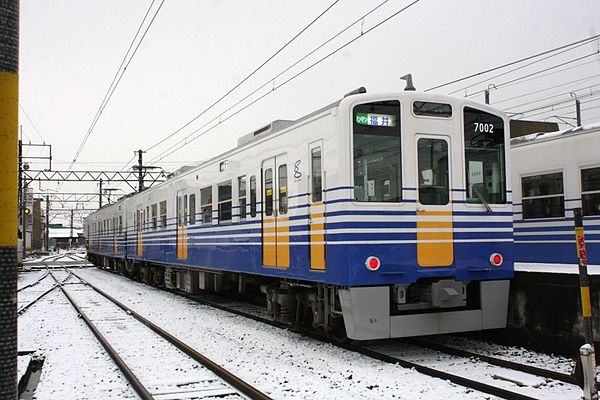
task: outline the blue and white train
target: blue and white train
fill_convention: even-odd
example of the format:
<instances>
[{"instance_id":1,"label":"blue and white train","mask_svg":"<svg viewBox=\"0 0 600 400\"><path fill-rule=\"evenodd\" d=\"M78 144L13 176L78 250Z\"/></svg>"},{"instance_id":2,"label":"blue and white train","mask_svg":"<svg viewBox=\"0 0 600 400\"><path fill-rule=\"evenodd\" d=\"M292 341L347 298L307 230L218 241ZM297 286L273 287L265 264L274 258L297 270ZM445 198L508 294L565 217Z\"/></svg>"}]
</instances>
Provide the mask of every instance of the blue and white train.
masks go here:
<instances>
[{"instance_id":1,"label":"blue and white train","mask_svg":"<svg viewBox=\"0 0 600 400\"><path fill-rule=\"evenodd\" d=\"M514 235L515 261L530 264L578 264L575 241L573 208L582 207L586 242L587 257L590 264L600 265L600 124L554 132L533 134L517 138L511 139L512 173L514 185L514 197L515 229Z\"/></svg>"},{"instance_id":2,"label":"blue and white train","mask_svg":"<svg viewBox=\"0 0 600 400\"><path fill-rule=\"evenodd\" d=\"M205 290L263 293L273 318L300 327L308 326L357 340L378 339L499 328L506 324L509 281L513 274L512 193L508 174L509 156L508 121L500 111L468 100L411 91L370 95L362 88L296 121L279 120L241 138L236 148L194 167L185 167L164 183L124 198L89 215L85 222L89 259L100 267L122 270L146 282L189 291Z\"/></svg>"}]
</instances>

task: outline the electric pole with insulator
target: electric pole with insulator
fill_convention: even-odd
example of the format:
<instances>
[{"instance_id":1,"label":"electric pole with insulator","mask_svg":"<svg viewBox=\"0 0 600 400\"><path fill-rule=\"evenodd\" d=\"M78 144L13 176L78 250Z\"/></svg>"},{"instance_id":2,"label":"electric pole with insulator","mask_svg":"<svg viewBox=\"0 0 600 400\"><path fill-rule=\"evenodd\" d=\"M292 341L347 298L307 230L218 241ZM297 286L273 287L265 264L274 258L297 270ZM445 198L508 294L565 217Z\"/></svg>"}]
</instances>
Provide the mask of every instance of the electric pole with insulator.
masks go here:
<instances>
[{"instance_id":1,"label":"electric pole with insulator","mask_svg":"<svg viewBox=\"0 0 600 400\"><path fill-rule=\"evenodd\" d=\"M19 0L0 0L0 147L3 153L0 159L0 399L16 400L18 396L17 376L17 267L18 199L18 156L17 152L18 140L18 114L19 16Z\"/></svg>"}]
</instances>

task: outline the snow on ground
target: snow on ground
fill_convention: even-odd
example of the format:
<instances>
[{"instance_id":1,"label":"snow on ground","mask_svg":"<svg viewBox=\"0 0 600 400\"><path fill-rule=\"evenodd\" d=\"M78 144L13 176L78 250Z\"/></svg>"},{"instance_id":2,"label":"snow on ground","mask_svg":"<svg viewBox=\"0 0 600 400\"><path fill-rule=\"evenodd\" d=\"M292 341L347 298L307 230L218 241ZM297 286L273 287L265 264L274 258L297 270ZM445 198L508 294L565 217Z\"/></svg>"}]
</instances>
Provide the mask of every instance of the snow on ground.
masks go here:
<instances>
[{"instance_id":1,"label":"snow on ground","mask_svg":"<svg viewBox=\"0 0 600 400\"><path fill-rule=\"evenodd\" d=\"M129 387L125 379L98 342L59 289L55 289L21 316L18 321L19 333L18 342L19 350L37 350L45 359L39 384L35 393L36 399L79 399L102 400L137 398ZM66 276L64 272L54 272L60 280Z\"/></svg>"},{"instance_id":2,"label":"snow on ground","mask_svg":"<svg viewBox=\"0 0 600 400\"><path fill-rule=\"evenodd\" d=\"M19 272L18 279L18 287L19 289L23 287L31 284L35 282L43 276L47 272L39 270L33 270L35 271L31 271L20 273Z\"/></svg>"},{"instance_id":3,"label":"snow on ground","mask_svg":"<svg viewBox=\"0 0 600 400\"><path fill-rule=\"evenodd\" d=\"M76 272L120 300L137 312L147 317L210 358L276 399L428 399L490 399L491 396L420 374L416 371L385 363L308 338L200 304L172 294L96 269L84 269Z\"/></svg>"}]
</instances>

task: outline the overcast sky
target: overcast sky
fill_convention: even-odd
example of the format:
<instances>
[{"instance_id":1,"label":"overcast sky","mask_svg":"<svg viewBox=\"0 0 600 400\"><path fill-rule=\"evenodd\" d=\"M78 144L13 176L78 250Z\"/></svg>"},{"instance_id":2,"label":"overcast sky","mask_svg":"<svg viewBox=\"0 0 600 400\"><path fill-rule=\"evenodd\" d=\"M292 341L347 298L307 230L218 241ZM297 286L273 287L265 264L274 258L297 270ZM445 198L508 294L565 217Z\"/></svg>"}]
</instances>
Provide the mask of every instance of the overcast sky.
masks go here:
<instances>
[{"instance_id":1,"label":"overcast sky","mask_svg":"<svg viewBox=\"0 0 600 400\"><path fill-rule=\"evenodd\" d=\"M402 74L412 73L417 90L424 90L458 78L589 37L600 33L600 2L595 0L453 0L422 0L371 31L378 24L412 2L404 0L391 0L282 76L270 82L279 73L375 7L383 0L340 0L294 42L227 98L167 141L145 153L146 162L171 170L182 164L200 161L234 147L238 137L278 119L295 119L342 97L347 92L364 85L369 92L403 90ZM335 1L320 1L235 1L165 0L72 169L124 169L138 148L145 150L185 125L247 76ZM53 170L67 170L92 123L102 101L152 1L130 0L27 0L21 2L20 99L22 110L20 116L24 141L51 143L53 147ZM493 84L501 87L491 91L491 104L516 113L569 98L569 92L575 92L584 104L583 123L600 122L600 96L595 97L600 85L599 40L498 78L491 74L434 91L441 93L472 94ZM215 118L224 122L164 159L169 148L195 131ZM530 112L531 118L558 121L555 116L574 124L574 105L541 114ZM280 88L283 82L360 34L361 38ZM267 87L229 112L224 111L267 81ZM227 118L254 98L271 91L266 97L233 117ZM502 87L508 81L565 63L561 66ZM92 185L68 186L70 191L98 190ZM577 82L530 95L526 94L573 81ZM163 0L156 0L149 15L153 16ZM481 81L479 85L464 89L467 84ZM484 102L481 93L473 99ZM31 156L39 151L28 150Z\"/></svg>"}]
</instances>

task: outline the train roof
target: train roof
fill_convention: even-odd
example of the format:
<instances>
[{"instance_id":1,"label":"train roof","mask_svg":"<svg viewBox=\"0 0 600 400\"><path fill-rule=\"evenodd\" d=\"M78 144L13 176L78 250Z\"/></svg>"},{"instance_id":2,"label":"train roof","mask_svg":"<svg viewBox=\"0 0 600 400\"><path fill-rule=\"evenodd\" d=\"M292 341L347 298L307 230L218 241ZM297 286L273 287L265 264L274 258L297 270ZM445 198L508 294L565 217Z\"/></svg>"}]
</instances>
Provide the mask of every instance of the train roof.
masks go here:
<instances>
[{"instance_id":1,"label":"train roof","mask_svg":"<svg viewBox=\"0 0 600 400\"><path fill-rule=\"evenodd\" d=\"M511 147L519 146L529 144L537 143L550 140L573 136L600 131L600 123L596 123L553 132L548 132L534 133L518 137L511 139Z\"/></svg>"}]
</instances>

